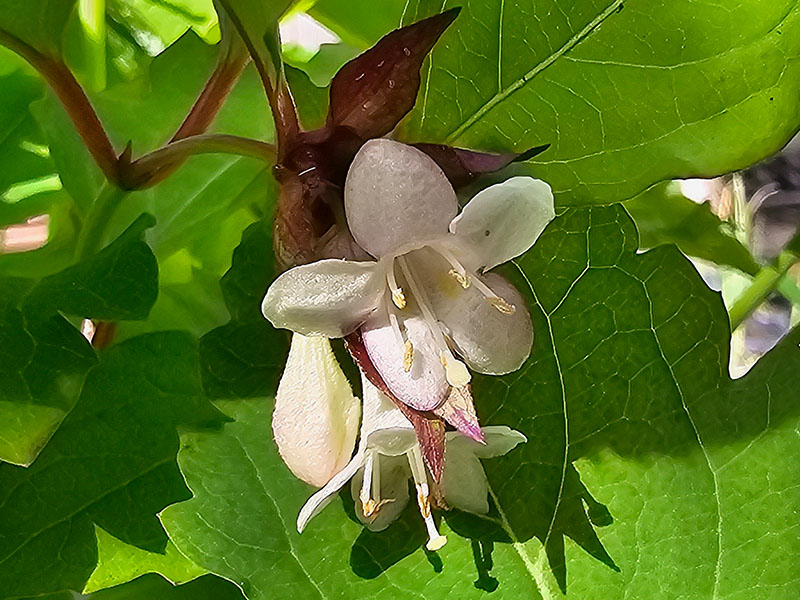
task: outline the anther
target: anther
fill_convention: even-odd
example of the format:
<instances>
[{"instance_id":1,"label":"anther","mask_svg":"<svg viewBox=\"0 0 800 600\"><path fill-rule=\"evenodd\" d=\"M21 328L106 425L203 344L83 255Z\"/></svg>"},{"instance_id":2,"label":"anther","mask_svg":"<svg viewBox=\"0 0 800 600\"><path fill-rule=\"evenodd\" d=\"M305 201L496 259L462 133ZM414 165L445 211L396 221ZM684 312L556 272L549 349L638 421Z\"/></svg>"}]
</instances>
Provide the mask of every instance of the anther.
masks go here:
<instances>
[{"instance_id":1,"label":"anther","mask_svg":"<svg viewBox=\"0 0 800 600\"><path fill-rule=\"evenodd\" d=\"M507 315L513 315L516 311L515 306L509 303L502 298L495 296L493 297L487 297L486 300L497 310L501 313Z\"/></svg>"},{"instance_id":2,"label":"anther","mask_svg":"<svg viewBox=\"0 0 800 600\"><path fill-rule=\"evenodd\" d=\"M452 269L447 273L460 284L463 289L469 288L471 284L471 278L464 272L460 272L455 269Z\"/></svg>"},{"instance_id":3,"label":"anther","mask_svg":"<svg viewBox=\"0 0 800 600\"><path fill-rule=\"evenodd\" d=\"M403 363L403 367L405 372L409 372L413 364L414 351L412 342L410 340L406 340L404 350Z\"/></svg>"},{"instance_id":4,"label":"anther","mask_svg":"<svg viewBox=\"0 0 800 600\"><path fill-rule=\"evenodd\" d=\"M404 309L407 305L407 301L402 289L401 287L396 289L392 290L392 300L395 306L399 309Z\"/></svg>"}]
</instances>

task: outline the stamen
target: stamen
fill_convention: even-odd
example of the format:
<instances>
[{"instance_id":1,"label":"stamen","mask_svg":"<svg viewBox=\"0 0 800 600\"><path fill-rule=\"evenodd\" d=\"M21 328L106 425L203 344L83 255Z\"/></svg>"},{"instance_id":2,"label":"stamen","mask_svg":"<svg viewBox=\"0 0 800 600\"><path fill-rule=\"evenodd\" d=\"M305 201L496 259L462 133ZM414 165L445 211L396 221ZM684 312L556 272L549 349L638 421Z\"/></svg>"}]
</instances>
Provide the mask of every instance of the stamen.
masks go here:
<instances>
[{"instance_id":1,"label":"stamen","mask_svg":"<svg viewBox=\"0 0 800 600\"><path fill-rule=\"evenodd\" d=\"M516 311L515 305L512 305L500 297L494 296L496 297L487 297L486 300L496 309L503 314L509 315L513 315Z\"/></svg>"},{"instance_id":2,"label":"stamen","mask_svg":"<svg viewBox=\"0 0 800 600\"><path fill-rule=\"evenodd\" d=\"M390 325L398 345L405 345L405 340L397 316L395 315L391 306L388 306L388 314L390 322Z\"/></svg>"},{"instance_id":3,"label":"stamen","mask_svg":"<svg viewBox=\"0 0 800 600\"><path fill-rule=\"evenodd\" d=\"M471 284L471 278L465 273L461 273L454 269L452 269L447 273L456 280L460 284L463 289L469 288Z\"/></svg>"},{"instance_id":4,"label":"stamen","mask_svg":"<svg viewBox=\"0 0 800 600\"><path fill-rule=\"evenodd\" d=\"M375 452L368 452L365 462L363 480L359 496L362 507L362 512L367 519L376 511L377 505L375 501L372 497L373 484L372 482L374 470L375 456Z\"/></svg>"},{"instance_id":5,"label":"stamen","mask_svg":"<svg viewBox=\"0 0 800 600\"><path fill-rule=\"evenodd\" d=\"M432 334L436 346L439 351L441 360L445 370L447 381L451 386L460 387L470 382L471 376L465 365L454 356L449 348L436 318L429 306L427 297L424 291L413 276L404 257L397 257L398 261L415 299L420 308L425 322Z\"/></svg>"},{"instance_id":6,"label":"stamen","mask_svg":"<svg viewBox=\"0 0 800 600\"><path fill-rule=\"evenodd\" d=\"M402 311L407 305L407 301L402 288L397 283L394 271L394 261L392 261L386 273L388 286L391 292L393 304Z\"/></svg>"},{"instance_id":7,"label":"stamen","mask_svg":"<svg viewBox=\"0 0 800 600\"><path fill-rule=\"evenodd\" d=\"M471 381L471 376L464 363L455 358L449 351L441 351L440 356L441 362L445 369L446 379L450 385L458 388L466 385Z\"/></svg>"},{"instance_id":8,"label":"stamen","mask_svg":"<svg viewBox=\"0 0 800 600\"><path fill-rule=\"evenodd\" d=\"M446 246L440 245L437 244L433 249L453 267L448 273L457 280L461 284L464 289L467 289L471 283L471 279L467 273L466 269Z\"/></svg>"},{"instance_id":9,"label":"stamen","mask_svg":"<svg viewBox=\"0 0 800 600\"><path fill-rule=\"evenodd\" d=\"M414 354L413 345L410 340L406 340L405 344L403 361L403 365L404 371L409 372L413 364L413 358Z\"/></svg>"},{"instance_id":10,"label":"stamen","mask_svg":"<svg viewBox=\"0 0 800 600\"><path fill-rule=\"evenodd\" d=\"M438 532L431 513L430 502L430 496L424 464L419 446L415 445L407 452L407 456L417 492L417 499L421 514L424 520L429 539L425 547L430 551L436 551L442 548L448 540Z\"/></svg>"},{"instance_id":11,"label":"stamen","mask_svg":"<svg viewBox=\"0 0 800 600\"><path fill-rule=\"evenodd\" d=\"M509 303L504 299L496 295L494 291L489 288L478 276L474 280L475 287L486 297L486 301L490 303L493 307L503 314L510 315L514 314L516 310L515 306Z\"/></svg>"}]
</instances>

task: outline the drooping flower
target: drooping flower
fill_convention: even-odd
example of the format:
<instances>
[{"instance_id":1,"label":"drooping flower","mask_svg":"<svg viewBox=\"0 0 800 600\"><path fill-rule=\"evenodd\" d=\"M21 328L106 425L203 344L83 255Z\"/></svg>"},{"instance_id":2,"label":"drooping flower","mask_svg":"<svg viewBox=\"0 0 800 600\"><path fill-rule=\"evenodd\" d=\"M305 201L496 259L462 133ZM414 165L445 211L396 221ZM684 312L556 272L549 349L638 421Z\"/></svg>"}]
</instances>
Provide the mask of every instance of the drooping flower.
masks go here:
<instances>
[{"instance_id":1,"label":"drooping flower","mask_svg":"<svg viewBox=\"0 0 800 600\"><path fill-rule=\"evenodd\" d=\"M529 356L533 339L532 323L522 296L506 279L488 271L528 250L554 215L552 192L546 183L529 177L515 177L478 193L459 214L457 197L443 172L432 159L416 148L386 139L367 141L353 161L346 180L344 196L347 224L357 244L375 258L374 262L328 259L290 269L279 277L268 290L261 309L273 325L311 336L342 337L359 328L370 360L394 397L416 410L431 411L443 404L452 387L461 388L471 381L467 365L476 372L499 375L517 370Z\"/></svg>"},{"instance_id":2,"label":"drooping flower","mask_svg":"<svg viewBox=\"0 0 800 600\"><path fill-rule=\"evenodd\" d=\"M349 383L331 349L328 339L293 334L287 363L279 384L272 421L273 434L281 457L298 479L320 488L347 464L354 450L360 415L360 404L353 394Z\"/></svg>"},{"instance_id":3,"label":"drooping flower","mask_svg":"<svg viewBox=\"0 0 800 600\"><path fill-rule=\"evenodd\" d=\"M504 455L526 439L521 433L504 426L483 427L485 444L478 443L457 432L448 432L448 446L442 480L438 487L428 477L420 448L411 424L394 404L366 379L362 377L364 402L360 442L357 452L348 464L306 502L298 517L297 528L301 534L309 521L324 508L349 480L358 518L372 531L384 530L401 514L409 501L408 480L413 479L418 504L429 537L426 547L433 552L445 544L446 538L439 533L431 512L432 498L448 507L480 514L488 512L488 483L479 459Z\"/></svg>"}]
</instances>

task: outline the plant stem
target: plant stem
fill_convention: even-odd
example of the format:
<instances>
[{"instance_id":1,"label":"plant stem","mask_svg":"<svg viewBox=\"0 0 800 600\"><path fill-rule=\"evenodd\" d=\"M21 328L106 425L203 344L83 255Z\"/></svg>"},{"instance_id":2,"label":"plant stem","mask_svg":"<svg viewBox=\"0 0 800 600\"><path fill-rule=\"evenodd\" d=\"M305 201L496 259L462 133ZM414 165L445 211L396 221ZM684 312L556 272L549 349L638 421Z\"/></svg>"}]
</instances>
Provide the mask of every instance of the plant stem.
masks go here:
<instances>
[{"instance_id":1,"label":"plant stem","mask_svg":"<svg viewBox=\"0 0 800 600\"><path fill-rule=\"evenodd\" d=\"M76 258L79 262L95 254L101 249L105 236L105 230L120 202L129 192L112 184L105 183L90 210L85 221L78 240L76 251Z\"/></svg>"},{"instance_id":2,"label":"plant stem","mask_svg":"<svg viewBox=\"0 0 800 600\"><path fill-rule=\"evenodd\" d=\"M120 169L120 177L122 186L130 190L148 187L162 181L173 169L191 155L210 153L226 153L252 157L271 162L275 161L276 149L274 145L256 140L232 135L216 134L207 134L188 137L172 142L126 165L121 160Z\"/></svg>"},{"instance_id":3,"label":"plant stem","mask_svg":"<svg viewBox=\"0 0 800 600\"><path fill-rule=\"evenodd\" d=\"M776 260L773 265L761 269L749 286L732 305L729 311L729 317L732 331L736 329L777 287L782 278L797 261L797 257L792 251L784 251Z\"/></svg>"}]
</instances>

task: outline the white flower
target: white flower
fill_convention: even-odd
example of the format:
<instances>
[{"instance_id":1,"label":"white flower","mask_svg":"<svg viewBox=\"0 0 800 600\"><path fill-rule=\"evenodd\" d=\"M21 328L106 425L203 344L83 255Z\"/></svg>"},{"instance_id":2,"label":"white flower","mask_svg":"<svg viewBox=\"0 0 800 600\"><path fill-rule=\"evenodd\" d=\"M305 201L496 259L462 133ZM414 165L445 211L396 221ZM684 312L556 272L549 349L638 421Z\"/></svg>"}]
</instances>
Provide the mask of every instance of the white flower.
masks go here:
<instances>
[{"instance_id":1,"label":"white flower","mask_svg":"<svg viewBox=\"0 0 800 600\"><path fill-rule=\"evenodd\" d=\"M552 192L546 182L519 176L479 192L458 215L457 197L441 169L426 155L413 147L385 139L368 141L357 154L348 173L344 194L347 223L356 242L376 259L375 263L327 259L294 268L281 275L268 290L261 310L274 325L308 335L341 337L361 328L368 356L395 397L417 410L433 410L444 402L451 386L460 387L468 383L471 375L457 354L475 371L488 374L504 374L518 369L529 356L533 340L532 323L521 294L501 276L485 272L527 251L554 215Z\"/></svg>"},{"instance_id":2,"label":"white flower","mask_svg":"<svg viewBox=\"0 0 800 600\"><path fill-rule=\"evenodd\" d=\"M409 501L408 479L412 478L415 485L418 505L426 526L429 538L426 548L433 551L442 547L447 539L440 535L431 514L431 481L426 472L421 452L412 426L399 409L364 377L363 382L364 409L359 448L349 464L306 502L298 517L297 528L301 533L311 518L324 508L349 479L358 517L370 530L379 531L384 529L401 514ZM488 484L479 458L490 458L505 454L526 439L521 433L504 426L483 427L486 444L481 444L457 432L447 432L447 449L442 480L438 490L446 506L480 514L488 512Z\"/></svg>"},{"instance_id":3,"label":"white flower","mask_svg":"<svg viewBox=\"0 0 800 600\"><path fill-rule=\"evenodd\" d=\"M347 464L354 450L360 415L360 404L354 394L332 351L328 339L321 337L310 337L294 334L286 366L277 391L272 422L273 433L280 455L293 473L300 479L320 488Z\"/></svg>"}]
</instances>

